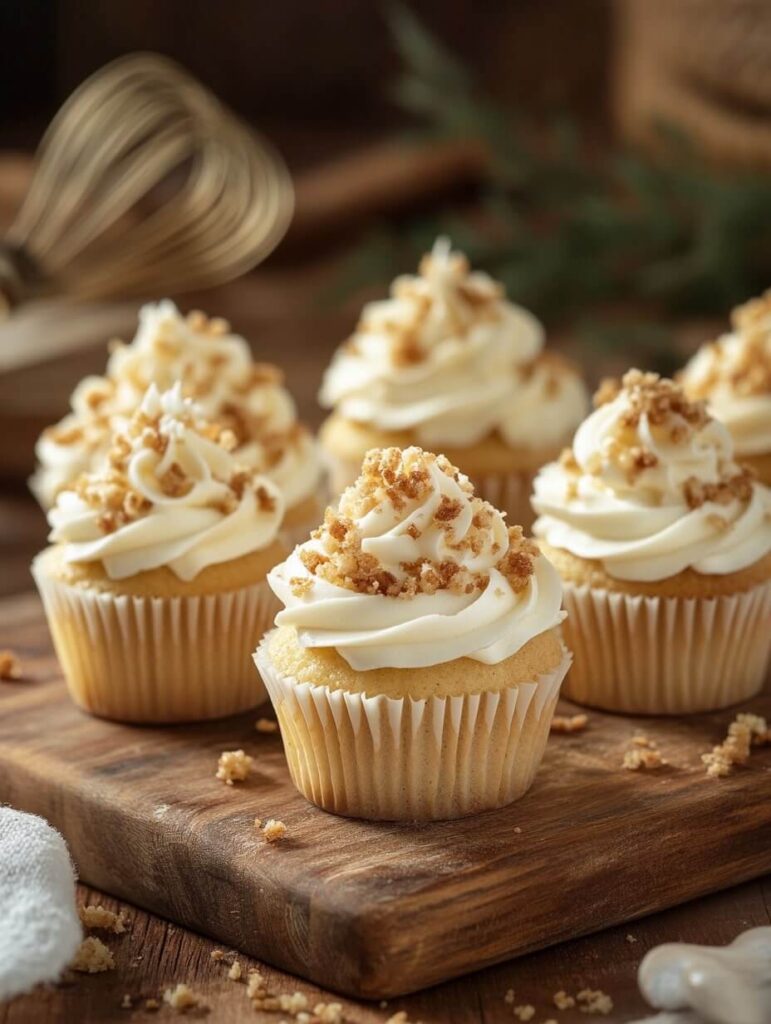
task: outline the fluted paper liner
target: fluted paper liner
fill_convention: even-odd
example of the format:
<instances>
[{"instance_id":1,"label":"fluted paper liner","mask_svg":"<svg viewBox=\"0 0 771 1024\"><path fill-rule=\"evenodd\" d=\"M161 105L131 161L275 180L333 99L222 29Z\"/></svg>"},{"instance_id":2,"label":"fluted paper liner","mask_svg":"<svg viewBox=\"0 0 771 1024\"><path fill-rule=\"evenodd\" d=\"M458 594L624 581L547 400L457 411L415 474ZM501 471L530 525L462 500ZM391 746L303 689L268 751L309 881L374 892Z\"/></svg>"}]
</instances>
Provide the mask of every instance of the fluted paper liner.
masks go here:
<instances>
[{"instance_id":1,"label":"fluted paper liner","mask_svg":"<svg viewBox=\"0 0 771 1024\"><path fill-rule=\"evenodd\" d=\"M564 647L560 666L528 683L520 683L500 691L453 697L419 699L370 696L299 682L282 674L273 666L267 648L269 633L253 656L277 713L292 781L307 799L325 810L346 816L388 820L419 820L456 818L508 804L527 792L542 758L562 680L570 664L570 655Z\"/></svg>"},{"instance_id":2,"label":"fluted paper liner","mask_svg":"<svg viewBox=\"0 0 771 1024\"><path fill-rule=\"evenodd\" d=\"M153 598L108 594L62 583L33 566L33 573L44 604L54 644L72 699L82 708L102 717L129 722L157 723L191 721L223 717L262 704L268 697L251 665L251 654L263 633L271 627L279 605L265 580L237 590L213 595Z\"/></svg>"},{"instance_id":3,"label":"fluted paper liner","mask_svg":"<svg viewBox=\"0 0 771 1024\"><path fill-rule=\"evenodd\" d=\"M525 531L529 532L535 517L530 501L536 473L524 470L501 474L474 475L468 473L462 464L458 467L468 475L478 496L489 502L496 509L507 514L507 525L521 525ZM357 463L324 452L324 459L328 470L332 501L336 503L345 488L353 484L361 473L361 462Z\"/></svg>"},{"instance_id":4,"label":"fluted paper liner","mask_svg":"<svg viewBox=\"0 0 771 1024\"><path fill-rule=\"evenodd\" d=\"M574 662L564 684L563 695L576 702L611 711L648 714L679 714L720 709L749 699L759 692L765 680L770 648L771 610L771 582L762 584L745 592L711 598L690 598L633 596L564 582L564 606L569 616L563 624L564 639L574 653Z\"/></svg>"}]
</instances>

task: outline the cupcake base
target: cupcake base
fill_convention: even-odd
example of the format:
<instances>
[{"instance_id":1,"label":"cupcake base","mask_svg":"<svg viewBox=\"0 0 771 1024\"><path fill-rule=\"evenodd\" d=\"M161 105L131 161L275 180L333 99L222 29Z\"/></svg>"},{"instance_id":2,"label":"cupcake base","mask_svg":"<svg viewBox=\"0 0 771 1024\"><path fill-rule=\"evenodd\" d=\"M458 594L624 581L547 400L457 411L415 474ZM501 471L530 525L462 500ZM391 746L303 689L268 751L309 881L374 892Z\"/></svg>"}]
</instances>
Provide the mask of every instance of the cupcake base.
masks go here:
<instances>
[{"instance_id":1,"label":"cupcake base","mask_svg":"<svg viewBox=\"0 0 771 1024\"><path fill-rule=\"evenodd\" d=\"M272 663L268 649L270 634L263 639L254 658L277 713L293 784L309 801L334 814L377 820L435 820L461 817L514 802L529 789L542 757L562 681L570 663L570 655L563 646L560 665L530 682L518 684L496 692L423 699L370 696L297 681L281 673Z\"/></svg>"},{"instance_id":2,"label":"cupcake base","mask_svg":"<svg viewBox=\"0 0 771 1024\"><path fill-rule=\"evenodd\" d=\"M564 581L564 607L569 615L563 625L564 638L575 658L562 690L565 697L578 703L610 711L657 715L683 714L717 710L755 697L764 684L771 648L768 626L771 621L771 582L765 582L742 592L709 597L656 597L609 591Z\"/></svg>"},{"instance_id":3,"label":"cupcake base","mask_svg":"<svg viewBox=\"0 0 771 1024\"><path fill-rule=\"evenodd\" d=\"M249 655L265 630L270 628L279 606L265 580L236 590L207 595L156 597L110 594L64 583L33 563L33 574L44 604L55 647L72 699L83 709L103 718L139 723L169 723L203 720L227 716L262 704L268 696L255 676Z\"/></svg>"}]
</instances>

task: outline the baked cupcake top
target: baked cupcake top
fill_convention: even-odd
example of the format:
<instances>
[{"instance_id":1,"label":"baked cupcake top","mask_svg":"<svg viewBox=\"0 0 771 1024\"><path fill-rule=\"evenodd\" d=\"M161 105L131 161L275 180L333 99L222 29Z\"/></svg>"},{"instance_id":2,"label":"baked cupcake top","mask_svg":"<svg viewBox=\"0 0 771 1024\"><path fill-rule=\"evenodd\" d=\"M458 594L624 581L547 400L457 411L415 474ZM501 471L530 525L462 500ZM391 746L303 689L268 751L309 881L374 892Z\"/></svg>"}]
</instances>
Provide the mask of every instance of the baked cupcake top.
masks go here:
<instances>
[{"instance_id":1,"label":"baked cupcake top","mask_svg":"<svg viewBox=\"0 0 771 1024\"><path fill-rule=\"evenodd\" d=\"M111 579L120 580L163 565L187 582L208 566L229 561L268 546L276 538L285 507L280 488L253 468L240 466L231 453L237 442L232 430L206 420L191 400L182 398L180 384L162 394L151 384L139 407L123 429L113 435L104 465L97 471L81 475L71 489L62 490L48 516L52 530L48 540L65 545L64 557L66 562L100 562Z\"/></svg>"},{"instance_id":2,"label":"baked cupcake top","mask_svg":"<svg viewBox=\"0 0 771 1024\"><path fill-rule=\"evenodd\" d=\"M502 514L475 495L470 481L444 458L413 447L370 450L365 458L360 479L343 493L337 510L327 509L324 524L267 576L270 585L285 606L275 623L296 626L302 647L334 647L353 669L410 668L435 665L465 656L490 665L508 658L534 637L561 622L561 583L553 567L516 525L507 529Z\"/></svg>"},{"instance_id":3,"label":"baked cupcake top","mask_svg":"<svg viewBox=\"0 0 771 1024\"><path fill-rule=\"evenodd\" d=\"M135 411L151 383L163 392L181 381L184 396L194 399L204 415L221 423L235 434L239 460L268 475L282 490L289 508L310 495L318 481L320 470L315 443L309 431L297 422L295 404L284 386L281 372L273 365L254 362L248 342L231 332L227 321L195 312L183 317L170 300L142 307L136 336L130 344L114 343L104 376L88 376L74 389L70 414L42 434L35 449L40 465L30 484L44 507L52 504L58 491L72 482L82 472L96 468L105 460L113 429L122 425Z\"/></svg>"},{"instance_id":4,"label":"baked cupcake top","mask_svg":"<svg viewBox=\"0 0 771 1024\"><path fill-rule=\"evenodd\" d=\"M731 317L733 330L701 348L685 367L680 378L689 398L706 400L715 416L724 423L732 435L737 456L747 456L771 452L771 290L762 297L752 300L734 310Z\"/></svg>"},{"instance_id":5,"label":"baked cupcake top","mask_svg":"<svg viewBox=\"0 0 771 1024\"><path fill-rule=\"evenodd\" d=\"M579 557L600 560L608 574L623 580L654 581L674 576L688 567L705 574L729 574L753 564L771 550L771 490L756 481L750 470L735 463L731 436L724 425L710 416L704 402L687 400L680 386L655 374L630 369L621 382L606 381L595 396L596 409L578 429L571 449L565 451L559 461L546 466L536 478L533 506L539 515L533 531L553 547L564 549Z\"/></svg>"},{"instance_id":6,"label":"baked cupcake top","mask_svg":"<svg viewBox=\"0 0 771 1024\"><path fill-rule=\"evenodd\" d=\"M506 300L503 287L484 273L471 271L465 255L451 251L448 239L440 238L421 262L418 276L400 276L392 283L390 299L366 305L353 336L339 349L326 373L319 397L322 405L334 409L346 419L388 431L412 431L418 444L434 446L471 446L496 431L510 445L530 448L560 445L585 415L588 401L582 380L563 359L543 354L544 334L541 324L528 311Z\"/></svg>"}]
</instances>

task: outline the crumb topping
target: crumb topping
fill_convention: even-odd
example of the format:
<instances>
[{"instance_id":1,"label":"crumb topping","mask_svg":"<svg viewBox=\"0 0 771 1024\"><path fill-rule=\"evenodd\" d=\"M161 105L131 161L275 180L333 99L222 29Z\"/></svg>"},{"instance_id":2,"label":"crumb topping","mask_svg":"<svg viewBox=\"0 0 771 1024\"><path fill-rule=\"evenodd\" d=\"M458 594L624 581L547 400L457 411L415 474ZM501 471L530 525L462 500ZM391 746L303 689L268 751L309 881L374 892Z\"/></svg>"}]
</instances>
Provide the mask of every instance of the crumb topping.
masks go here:
<instances>
[{"instance_id":1,"label":"crumb topping","mask_svg":"<svg viewBox=\"0 0 771 1024\"><path fill-rule=\"evenodd\" d=\"M224 781L226 785L233 786L235 782L244 781L248 776L252 768L253 758L245 753L243 749L232 751L225 751L220 754L216 775L217 779Z\"/></svg>"},{"instance_id":2,"label":"crumb topping","mask_svg":"<svg viewBox=\"0 0 771 1024\"><path fill-rule=\"evenodd\" d=\"M731 319L734 335L729 338L720 338L703 347L702 353L706 358L699 363L707 369L697 377L684 371L683 379L690 395L698 399L709 399L719 387L726 386L735 396L746 397L771 394L771 289L762 296L751 300L733 310Z\"/></svg>"},{"instance_id":3,"label":"crumb topping","mask_svg":"<svg viewBox=\"0 0 771 1024\"><path fill-rule=\"evenodd\" d=\"M446 546L459 560L465 555L478 556L490 539L494 512L493 506L474 495L472 486L447 459L415 448L406 449L373 449L365 457L360 478L342 497L339 510L327 508L323 525L311 535L320 543L321 550L301 548L300 557L309 575L359 593L405 598L447 590L455 594L469 594L485 588L489 579L488 572L472 571L452 557L441 561L424 558L417 561L400 563L400 578L390 571L373 555L362 549L362 534L354 522L385 502L397 512L402 512L410 501L417 503L429 496L432 486L429 466L434 465L456 482L472 504L473 514L470 527L463 537L456 539L453 524L463 510L462 501L443 496L434 514L433 524L446 534ZM524 536L520 526L511 526L508 531L508 548L495 565L516 593L524 590L529 583L539 551L536 545ZM296 578L289 581L295 596L303 596L309 592L313 580ZM407 535L416 538L417 527L412 523Z\"/></svg>"},{"instance_id":4,"label":"crumb topping","mask_svg":"<svg viewBox=\"0 0 771 1024\"><path fill-rule=\"evenodd\" d=\"M20 660L16 654L10 649L2 649L0 652L0 681L15 681L22 678L22 668Z\"/></svg>"},{"instance_id":5,"label":"crumb topping","mask_svg":"<svg viewBox=\"0 0 771 1024\"><path fill-rule=\"evenodd\" d=\"M83 973L101 973L115 968L115 962L111 950L99 939L95 937L87 937L80 945L70 966L72 970Z\"/></svg>"}]
</instances>

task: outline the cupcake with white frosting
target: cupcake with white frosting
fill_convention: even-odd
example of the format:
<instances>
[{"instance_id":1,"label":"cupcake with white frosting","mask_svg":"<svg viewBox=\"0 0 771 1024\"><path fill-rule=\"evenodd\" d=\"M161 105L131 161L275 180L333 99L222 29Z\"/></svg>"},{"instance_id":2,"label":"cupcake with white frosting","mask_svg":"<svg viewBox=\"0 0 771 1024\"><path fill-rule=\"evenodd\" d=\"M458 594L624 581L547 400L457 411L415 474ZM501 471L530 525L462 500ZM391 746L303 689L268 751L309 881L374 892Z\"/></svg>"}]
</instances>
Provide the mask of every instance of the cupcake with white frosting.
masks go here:
<instances>
[{"instance_id":1,"label":"cupcake with white frosting","mask_svg":"<svg viewBox=\"0 0 771 1024\"><path fill-rule=\"evenodd\" d=\"M292 779L306 798L327 810L344 815L378 819L432 819L458 817L511 802L526 793L538 768L569 656L561 640L561 588L558 574L519 527L507 527L500 512L474 494L473 486L448 460L413 447L404 451L393 448L368 452L359 481L345 492L336 511L328 508L323 525L267 578L284 607L254 656L278 716Z\"/></svg>"},{"instance_id":2,"label":"cupcake with white frosting","mask_svg":"<svg viewBox=\"0 0 771 1024\"><path fill-rule=\"evenodd\" d=\"M431 254L424 257L417 276L400 276L392 285L390 299L366 305L353 335L338 351L324 377L319 402L333 411L321 429L321 443L330 468L332 489L337 494L357 478L365 452L374 447L418 445L443 452L471 478L478 493L507 514L511 522L528 526L532 519L529 497L535 470L558 455L587 411L588 399L582 379L564 359L545 351L543 326L528 311L506 300L502 286L483 273L471 271L465 256L451 251L447 239L438 239Z\"/></svg>"},{"instance_id":3,"label":"cupcake with white frosting","mask_svg":"<svg viewBox=\"0 0 771 1024\"><path fill-rule=\"evenodd\" d=\"M228 321L195 312L183 317L172 301L167 300L141 308L137 333L130 345L114 342L104 375L86 377L72 394L70 413L56 425L43 432L36 447L38 466L30 484L44 509L54 504L57 494L81 474L103 466L113 433L135 412L150 384L164 392L180 382L184 396L194 399L203 415L230 429L235 434L237 459L276 482L284 496L286 512L282 529L291 543L305 538L321 514L321 465L312 433L298 421L294 401L284 385L281 371L271 364L255 362L246 339L232 333Z\"/></svg>"},{"instance_id":4,"label":"cupcake with white frosting","mask_svg":"<svg viewBox=\"0 0 771 1024\"><path fill-rule=\"evenodd\" d=\"M632 369L620 384L606 381L595 400L598 407L578 429L571 449L541 472L535 482L534 506L539 515L533 528L543 550L562 574L567 612L566 639L576 658L564 691L573 700L611 710L657 714L707 711L751 698L763 685L771 642L771 491L735 461L732 438L725 426L710 416L703 402L690 402L674 382Z\"/></svg>"},{"instance_id":5,"label":"cupcake with white frosting","mask_svg":"<svg viewBox=\"0 0 771 1024\"><path fill-rule=\"evenodd\" d=\"M764 484L771 485L771 290L762 297L751 301L734 310L732 316L732 331L701 347L683 370L680 380L688 396L693 399L706 400L712 413L727 427L732 437L737 459L752 466Z\"/></svg>"},{"instance_id":6,"label":"cupcake with white frosting","mask_svg":"<svg viewBox=\"0 0 771 1024\"><path fill-rule=\"evenodd\" d=\"M35 558L32 571L42 596L56 650L72 697L82 707L102 717L139 722L175 722L221 717L256 705L266 698L250 663L250 653L276 613L276 602L266 582L267 572L288 550L278 537L284 510L284 496L272 481L234 459L234 432L206 419L189 399L182 399L180 385L161 395L152 384L134 415L113 436L100 470L80 475L71 489L61 490L49 515L51 546Z\"/></svg>"}]
</instances>

